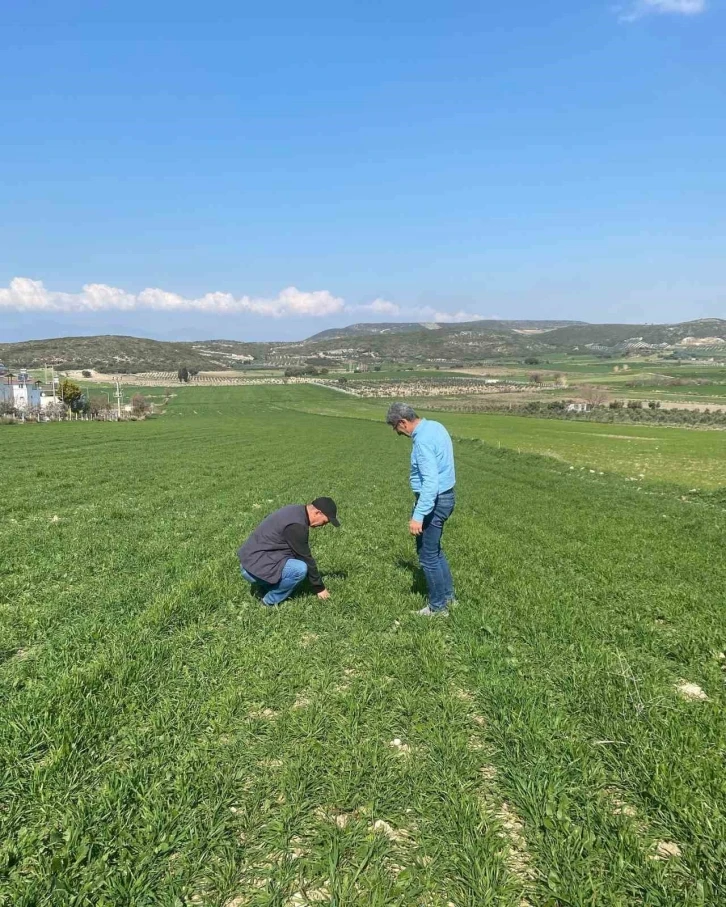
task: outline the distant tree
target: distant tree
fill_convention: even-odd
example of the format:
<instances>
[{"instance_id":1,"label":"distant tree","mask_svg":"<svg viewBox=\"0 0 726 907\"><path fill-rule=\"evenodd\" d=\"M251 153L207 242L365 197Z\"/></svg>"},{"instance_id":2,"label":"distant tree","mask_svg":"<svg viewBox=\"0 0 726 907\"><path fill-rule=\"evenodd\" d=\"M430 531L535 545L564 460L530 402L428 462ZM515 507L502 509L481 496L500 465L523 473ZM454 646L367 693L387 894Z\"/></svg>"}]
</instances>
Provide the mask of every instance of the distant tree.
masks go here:
<instances>
[{"instance_id":1,"label":"distant tree","mask_svg":"<svg viewBox=\"0 0 726 907\"><path fill-rule=\"evenodd\" d=\"M374 364L373 370L376 372L380 372L381 370L381 366L380 364L376 364L375 366Z\"/></svg>"},{"instance_id":2,"label":"distant tree","mask_svg":"<svg viewBox=\"0 0 726 907\"><path fill-rule=\"evenodd\" d=\"M189 371L185 366L181 366L178 371L178 378L179 382L188 383L189 379Z\"/></svg>"},{"instance_id":3,"label":"distant tree","mask_svg":"<svg viewBox=\"0 0 726 907\"><path fill-rule=\"evenodd\" d=\"M86 394L82 393L81 396L75 399L69 404L71 411L76 414L84 414L88 412L88 399Z\"/></svg>"},{"instance_id":4,"label":"distant tree","mask_svg":"<svg viewBox=\"0 0 726 907\"><path fill-rule=\"evenodd\" d=\"M530 373L529 378L530 383L535 384L540 384L542 379L541 373L536 372L532 372L534 373Z\"/></svg>"},{"instance_id":5,"label":"distant tree","mask_svg":"<svg viewBox=\"0 0 726 907\"><path fill-rule=\"evenodd\" d=\"M0 416L12 416L16 415L16 409L13 401L5 398L1 398L0 401Z\"/></svg>"},{"instance_id":6,"label":"distant tree","mask_svg":"<svg viewBox=\"0 0 726 907\"><path fill-rule=\"evenodd\" d=\"M622 409L624 405L622 400L611 400L608 407L612 410L617 410Z\"/></svg>"},{"instance_id":7,"label":"distant tree","mask_svg":"<svg viewBox=\"0 0 726 907\"><path fill-rule=\"evenodd\" d=\"M87 379L92 377L92 372L88 370L83 370L82 372L82 376Z\"/></svg>"},{"instance_id":8,"label":"distant tree","mask_svg":"<svg viewBox=\"0 0 726 907\"><path fill-rule=\"evenodd\" d=\"M651 410L655 410L659 409L661 405L660 401L654 400L652 400L648 402L648 406Z\"/></svg>"},{"instance_id":9,"label":"distant tree","mask_svg":"<svg viewBox=\"0 0 726 907\"><path fill-rule=\"evenodd\" d=\"M586 402L593 406L601 406L608 402L608 391L601 387L590 385L586 385L580 388L580 394Z\"/></svg>"},{"instance_id":10,"label":"distant tree","mask_svg":"<svg viewBox=\"0 0 726 907\"><path fill-rule=\"evenodd\" d=\"M343 386L347 384L349 380L345 377L341 377L339 378L338 379L338 384Z\"/></svg>"},{"instance_id":11,"label":"distant tree","mask_svg":"<svg viewBox=\"0 0 726 907\"><path fill-rule=\"evenodd\" d=\"M111 406L107 398L102 396L91 396L88 402L88 411L93 417L97 418L106 414L110 411Z\"/></svg>"},{"instance_id":12,"label":"distant tree","mask_svg":"<svg viewBox=\"0 0 726 907\"><path fill-rule=\"evenodd\" d=\"M633 410L638 410L642 409L642 402L638 400L629 400L627 403L627 408Z\"/></svg>"},{"instance_id":13,"label":"distant tree","mask_svg":"<svg viewBox=\"0 0 726 907\"><path fill-rule=\"evenodd\" d=\"M525 358L524 363L527 365L536 365L540 364L540 359L536 357L532 356Z\"/></svg>"},{"instance_id":14,"label":"distant tree","mask_svg":"<svg viewBox=\"0 0 726 907\"><path fill-rule=\"evenodd\" d=\"M80 411L76 408L80 405L81 398L84 397L82 388L74 382L64 378L60 383L59 388L59 395L62 402L68 406L75 412Z\"/></svg>"},{"instance_id":15,"label":"distant tree","mask_svg":"<svg viewBox=\"0 0 726 907\"><path fill-rule=\"evenodd\" d=\"M131 406L133 414L137 416L142 416L149 412L151 408L150 402L143 394L137 393L131 398Z\"/></svg>"},{"instance_id":16,"label":"distant tree","mask_svg":"<svg viewBox=\"0 0 726 907\"><path fill-rule=\"evenodd\" d=\"M195 368L191 367L188 369L188 373L190 377L194 377L198 375L200 370L199 368Z\"/></svg>"}]
</instances>

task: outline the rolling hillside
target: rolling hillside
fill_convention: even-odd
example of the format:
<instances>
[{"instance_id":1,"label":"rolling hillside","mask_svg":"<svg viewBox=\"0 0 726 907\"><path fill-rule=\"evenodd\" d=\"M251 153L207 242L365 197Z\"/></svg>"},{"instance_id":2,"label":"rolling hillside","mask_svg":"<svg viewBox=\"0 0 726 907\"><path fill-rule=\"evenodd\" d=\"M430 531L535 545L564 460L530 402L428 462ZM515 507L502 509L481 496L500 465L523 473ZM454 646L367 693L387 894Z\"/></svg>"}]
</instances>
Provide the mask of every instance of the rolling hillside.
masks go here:
<instances>
[{"instance_id":1,"label":"rolling hillside","mask_svg":"<svg viewBox=\"0 0 726 907\"><path fill-rule=\"evenodd\" d=\"M480 333L495 333L503 331L528 332L542 332L568 326L584 326L584 322L561 321L517 320L509 321L485 319L454 324L422 322L380 323L360 323L341 328L331 329L319 332L308 339L312 342L362 335L376 335L410 333L419 333L425 330L446 333L456 333L464 331Z\"/></svg>"},{"instance_id":2,"label":"rolling hillside","mask_svg":"<svg viewBox=\"0 0 726 907\"><path fill-rule=\"evenodd\" d=\"M681 342L688 337L702 338L719 337L726 339L726 320L714 318L715 319L702 319L676 324L607 324L601 325L575 324L557 328L549 334L547 341L560 348L566 349L579 345L597 344L607 347L614 347L640 337L645 343L658 344L664 343L673 344Z\"/></svg>"},{"instance_id":3,"label":"rolling hillside","mask_svg":"<svg viewBox=\"0 0 726 907\"><path fill-rule=\"evenodd\" d=\"M163 371L175 370L182 366L204 370L220 370L236 368L252 359L263 359L269 345L231 341L167 342L126 336L102 335L100 336L56 338L11 344L0 344L0 359L10 368L39 368L46 364L62 370L87 368L106 373L129 373L158 370Z\"/></svg>"},{"instance_id":4,"label":"rolling hillside","mask_svg":"<svg viewBox=\"0 0 726 907\"><path fill-rule=\"evenodd\" d=\"M206 371L237 369L246 365L285 366L323 359L368 361L372 358L392 362L449 364L594 351L620 353L640 345L688 350L703 346L726 351L726 320L704 319L676 324L588 324L580 322L534 321L483 321L455 324L426 325L417 323L389 324L357 324L341 329L323 331L301 342L253 343L223 340L187 342L167 342L124 336L69 337L0 345L0 359L10 368L37 368L47 364L60 369L93 369L107 374L175 370L181 366Z\"/></svg>"}]
</instances>

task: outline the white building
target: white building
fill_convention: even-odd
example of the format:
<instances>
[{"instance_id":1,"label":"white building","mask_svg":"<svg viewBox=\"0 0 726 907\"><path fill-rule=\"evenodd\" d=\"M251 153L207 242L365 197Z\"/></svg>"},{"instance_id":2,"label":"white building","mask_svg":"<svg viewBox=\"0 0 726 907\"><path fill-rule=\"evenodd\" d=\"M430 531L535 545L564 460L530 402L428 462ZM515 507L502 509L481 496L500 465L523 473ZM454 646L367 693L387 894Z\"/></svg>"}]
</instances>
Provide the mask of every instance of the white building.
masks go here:
<instances>
[{"instance_id":1,"label":"white building","mask_svg":"<svg viewBox=\"0 0 726 907\"><path fill-rule=\"evenodd\" d=\"M25 412L40 408L41 404L41 392L39 388L28 381L10 381L4 380L0 382L0 401L9 401L17 410Z\"/></svg>"}]
</instances>

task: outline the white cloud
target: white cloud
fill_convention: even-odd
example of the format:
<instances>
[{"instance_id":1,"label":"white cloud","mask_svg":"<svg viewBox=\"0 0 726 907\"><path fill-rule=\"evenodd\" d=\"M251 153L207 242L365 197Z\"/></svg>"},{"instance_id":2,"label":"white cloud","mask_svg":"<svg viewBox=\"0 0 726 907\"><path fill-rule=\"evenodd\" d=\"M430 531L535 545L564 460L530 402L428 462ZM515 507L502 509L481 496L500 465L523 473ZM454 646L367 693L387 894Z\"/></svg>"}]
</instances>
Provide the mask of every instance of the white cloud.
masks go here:
<instances>
[{"instance_id":1,"label":"white cloud","mask_svg":"<svg viewBox=\"0 0 726 907\"><path fill-rule=\"evenodd\" d=\"M156 288L147 288L137 294L130 294L120 289L102 284L87 284L78 294L48 290L42 282L26 278L14 278L8 288L0 288L0 308L22 311L75 312L92 312L112 310L196 311L210 313L240 313L247 312L273 317L296 316L323 316L345 311L345 300L334 296L326 290L309 292L301 291L294 287L284 289L274 298L264 298L245 296L236 298L232 294L215 292L196 298L189 298Z\"/></svg>"},{"instance_id":2,"label":"white cloud","mask_svg":"<svg viewBox=\"0 0 726 907\"><path fill-rule=\"evenodd\" d=\"M45 287L42 281L19 277L12 280L7 288L0 288L0 309L28 312L52 312L56 313L120 311L193 312L216 314L233 314L248 313L275 318L288 317L317 317L341 314L365 313L380 318L399 318L410 321L449 323L483 320L483 316L465 311L450 312L440 311L431 306L417 307L405 307L379 297L367 304L351 305L326 290L306 292L293 287L285 288L272 298L244 296L236 297L229 293L211 292L199 297L191 298L157 288L147 288L136 294L103 284L86 284L79 293L54 291Z\"/></svg>"},{"instance_id":3,"label":"white cloud","mask_svg":"<svg viewBox=\"0 0 726 907\"><path fill-rule=\"evenodd\" d=\"M441 323L458 323L485 320L484 316L463 311L452 313L434 311L433 321Z\"/></svg>"},{"instance_id":4,"label":"white cloud","mask_svg":"<svg viewBox=\"0 0 726 907\"><path fill-rule=\"evenodd\" d=\"M369 313L382 315L398 316L402 311L401 306L381 298L377 298L373 302L354 306L346 306L346 311Z\"/></svg>"},{"instance_id":5,"label":"white cloud","mask_svg":"<svg viewBox=\"0 0 726 907\"><path fill-rule=\"evenodd\" d=\"M650 14L669 14L691 16L703 13L706 9L706 0L636 0L633 4L626 7L617 7L622 21L634 21Z\"/></svg>"},{"instance_id":6,"label":"white cloud","mask_svg":"<svg viewBox=\"0 0 726 907\"><path fill-rule=\"evenodd\" d=\"M380 298L377 298L367 307L372 311L379 314L397 315L401 312L400 307L396 304Z\"/></svg>"},{"instance_id":7,"label":"white cloud","mask_svg":"<svg viewBox=\"0 0 726 907\"><path fill-rule=\"evenodd\" d=\"M409 321L416 322L456 323L460 322L484 320L484 316L463 311L453 312L447 312L439 311L430 306L418 307L404 307L383 299L379 298L370 303L356 306L346 307L346 311L365 312L381 315L399 316Z\"/></svg>"}]
</instances>

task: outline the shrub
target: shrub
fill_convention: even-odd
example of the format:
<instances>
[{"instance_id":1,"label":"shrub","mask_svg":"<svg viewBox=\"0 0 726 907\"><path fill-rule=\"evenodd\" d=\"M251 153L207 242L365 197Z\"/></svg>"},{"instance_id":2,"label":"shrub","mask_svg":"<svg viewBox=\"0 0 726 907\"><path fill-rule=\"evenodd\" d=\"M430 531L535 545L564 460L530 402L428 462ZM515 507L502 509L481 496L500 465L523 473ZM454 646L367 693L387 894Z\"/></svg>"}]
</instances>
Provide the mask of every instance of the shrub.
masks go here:
<instances>
[{"instance_id":1,"label":"shrub","mask_svg":"<svg viewBox=\"0 0 726 907\"><path fill-rule=\"evenodd\" d=\"M107 398L102 396L92 396L88 403L88 410L92 416L97 417L110 412L111 406Z\"/></svg>"},{"instance_id":2,"label":"shrub","mask_svg":"<svg viewBox=\"0 0 726 907\"><path fill-rule=\"evenodd\" d=\"M143 395L139 393L134 395L131 400L132 413L137 417L145 415L150 411L151 407L150 401Z\"/></svg>"},{"instance_id":3,"label":"shrub","mask_svg":"<svg viewBox=\"0 0 726 907\"><path fill-rule=\"evenodd\" d=\"M48 405L44 410L44 414L49 418L53 420L59 420L64 419L67 415L67 410L64 404L61 401L57 400Z\"/></svg>"}]
</instances>

